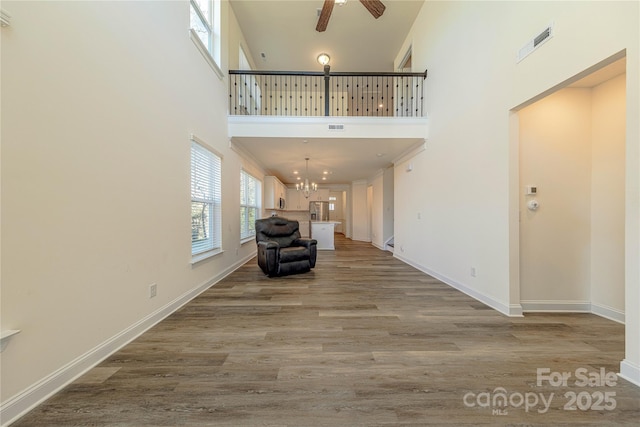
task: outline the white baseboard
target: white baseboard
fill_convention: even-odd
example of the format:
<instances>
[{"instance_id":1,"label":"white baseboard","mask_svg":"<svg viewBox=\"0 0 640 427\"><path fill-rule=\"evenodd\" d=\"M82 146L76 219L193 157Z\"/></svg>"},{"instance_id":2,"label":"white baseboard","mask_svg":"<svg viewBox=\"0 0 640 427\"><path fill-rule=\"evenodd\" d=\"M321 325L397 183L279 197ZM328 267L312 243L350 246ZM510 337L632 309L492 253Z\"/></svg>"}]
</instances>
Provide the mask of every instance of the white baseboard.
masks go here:
<instances>
[{"instance_id":1,"label":"white baseboard","mask_svg":"<svg viewBox=\"0 0 640 427\"><path fill-rule=\"evenodd\" d=\"M591 306L591 312L597 315L617 322L625 325L625 315L624 311L623 311L606 306L592 303Z\"/></svg>"},{"instance_id":2,"label":"white baseboard","mask_svg":"<svg viewBox=\"0 0 640 427\"><path fill-rule=\"evenodd\" d=\"M394 257L435 278L450 286L483 303L507 316L514 317L522 317L522 307L518 304L511 304L507 305L488 296L476 290L472 289L445 276L431 270L410 260L405 258L394 252Z\"/></svg>"},{"instance_id":3,"label":"white baseboard","mask_svg":"<svg viewBox=\"0 0 640 427\"><path fill-rule=\"evenodd\" d=\"M587 301L569 301L561 300L557 301L553 300L522 300L521 303L524 312L547 312L551 313L556 312L587 313L591 313L591 304Z\"/></svg>"},{"instance_id":4,"label":"white baseboard","mask_svg":"<svg viewBox=\"0 0 640 427\"><path fill-rule=\"evenodd\" d=\"M640 366L629 361L625 359L621 362L620 367L620 371L619 376L632 383L640 387Z\"/></svg>"},{"instance_id":5,"label":"white baseboard","mask_svg":"<svg viewBox=\"0 0 640 427\"><path fill-rule=\"evenodd\" d=\"M607 306L592 303L588 301L565 301L543 300L524 300L521 302L524 312L571 313L589 313L597 315L619 323L625 324L625 316L624 312Z\"/></svg>"},{"instance_id":6,"label":"white baseboard","mask_svg":"<svg viewBox=\"0 0 640 427\"><path fill-rule=\"evenodd\" d=\"M65 365L1 404L0 409L0 425L6 426L15 421L114 353L138 337L187 303L234 271L254 257L256 253L252 254L238 261L223 271L175 299L79 357Z\"/></svg>"}]
</instances>

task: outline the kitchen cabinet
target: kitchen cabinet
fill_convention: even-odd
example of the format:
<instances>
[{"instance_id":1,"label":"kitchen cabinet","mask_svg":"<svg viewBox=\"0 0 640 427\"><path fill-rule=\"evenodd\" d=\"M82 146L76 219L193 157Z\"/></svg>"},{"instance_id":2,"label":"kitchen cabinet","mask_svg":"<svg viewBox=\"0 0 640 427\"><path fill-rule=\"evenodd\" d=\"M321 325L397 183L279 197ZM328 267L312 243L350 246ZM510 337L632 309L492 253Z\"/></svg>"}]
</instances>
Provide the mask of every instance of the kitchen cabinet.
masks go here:
<instances>
[{"instance_id":1,"label":"kitchen cabinet","mask_svg":"<svg viewBox=\"0 0 640 427\"><path fill-rule=\"evenodd\" d=\"M308 200L309 201L328 201L329 199L329 190L327 189L317 189L319 190L311 194Z\"/></svg>"},{"instance_id":2,"label":"kitchen cabinet","mask_svg":"<svg viewBox=\"0 0 640 427\"><path fill-rule=\"evenodd\" d=\"M311 238L317 240L317 250L335 250L334 241L334 230L335 226L339 222L331 221L311 221Z\"/></svg>"},{"instance_id":3,"label":"kitchen cabinet","mask_svg":"<svg viewBox=\"0 0 640 427\"><path fill-rule=\"evenodd\" d=\"M305 198L302 192L294 188L289 188L287 191L287 206L286 210L293 211L308 211L309 208L308 199Z\"/></svg>"},{"instance_id":4,"label":"kitchen cabinet","mask_svg":"<svg viewBox=\"0 0 640 427\"><path fill-rule=\"evenodd\" d=\"M263 191L264 209L271 209L280 210L286 208L286 203L287 195L286 186L279 181L275 176L264 176L264 193ZM285 204L284 208L280 204L281 199Z\"/></svg>"}]
</instances>

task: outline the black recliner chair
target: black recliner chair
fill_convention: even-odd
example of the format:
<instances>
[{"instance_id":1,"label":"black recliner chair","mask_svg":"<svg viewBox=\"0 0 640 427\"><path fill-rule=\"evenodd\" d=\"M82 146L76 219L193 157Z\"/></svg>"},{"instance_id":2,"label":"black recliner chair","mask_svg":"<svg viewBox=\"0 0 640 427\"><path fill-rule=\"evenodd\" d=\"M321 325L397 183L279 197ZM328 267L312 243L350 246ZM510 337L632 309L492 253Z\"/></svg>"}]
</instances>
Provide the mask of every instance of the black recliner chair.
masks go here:
<instances>
[{"instance_id":1,"label":"black recliner chair","mask_svg":"<svg viewBox=\"0 0 640 427\"><path fill-rule=\"evenodd\" d=\"M281 217L270 217L263 219L259 219L255 222L258 264L264 273L270 277L306 272L315 267L317 255L317 240L302 238L299 229L299 222Z\"/></svg>"}]
</instances>

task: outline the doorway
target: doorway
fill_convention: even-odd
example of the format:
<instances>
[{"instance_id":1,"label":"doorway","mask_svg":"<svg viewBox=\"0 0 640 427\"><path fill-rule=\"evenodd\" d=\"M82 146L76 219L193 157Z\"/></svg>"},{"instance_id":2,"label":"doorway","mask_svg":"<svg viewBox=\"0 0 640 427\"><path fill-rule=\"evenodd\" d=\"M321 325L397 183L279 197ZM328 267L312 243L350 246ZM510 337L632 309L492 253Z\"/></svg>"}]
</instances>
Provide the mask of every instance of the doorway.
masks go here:
<instances>
[{"instance_id":1,"label":"doorway","mask_svg":"<svg viewBox=\"0 0 640 427\"><path fill-rule=\"evenodd\" d=\"M626 63L624 57L607 64L596 71L518 110L519 133L520 285L520 301L524 312L591 312L624 324L625 268L624 264L625 164L625 119Z\"/></svg>"}]
</instances>

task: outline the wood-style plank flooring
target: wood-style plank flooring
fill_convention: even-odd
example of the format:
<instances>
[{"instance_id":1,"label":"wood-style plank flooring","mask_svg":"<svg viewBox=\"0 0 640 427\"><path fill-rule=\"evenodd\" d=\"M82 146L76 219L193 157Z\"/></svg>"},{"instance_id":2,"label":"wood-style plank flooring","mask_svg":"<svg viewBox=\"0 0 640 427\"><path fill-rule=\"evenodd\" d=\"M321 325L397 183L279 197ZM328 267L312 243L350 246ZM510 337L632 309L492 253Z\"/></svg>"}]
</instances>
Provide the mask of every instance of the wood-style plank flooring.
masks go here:
<instances>
[{"instance_id":1,"label":"wood-style plank flooring","mask_svg":"<svg viewBox=\"0 0 640 427\"><path fill-rule=\"evenodd\" d=\"M619 378L614 386L576 386L581 367L595 379L595 374L617 372L624 355L624 325L588 314L534 314L521 318L508 318L374 247L337 236L336 251L320 251L317 267L310 273L273 279L263 276L254 259L18 421L14 426L295 426L498 425L637 425L640 418L640 389ZM572 374L565 385L537 384L537 368ZM496 399L501 394L507 398L506 406ZM550 402L547 411L541 399Z\"/></svg>"}]
</instances>

